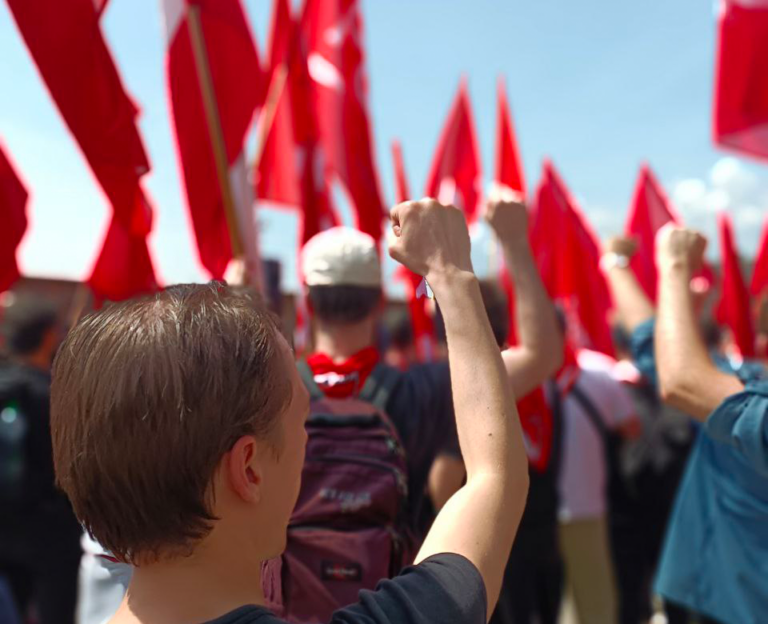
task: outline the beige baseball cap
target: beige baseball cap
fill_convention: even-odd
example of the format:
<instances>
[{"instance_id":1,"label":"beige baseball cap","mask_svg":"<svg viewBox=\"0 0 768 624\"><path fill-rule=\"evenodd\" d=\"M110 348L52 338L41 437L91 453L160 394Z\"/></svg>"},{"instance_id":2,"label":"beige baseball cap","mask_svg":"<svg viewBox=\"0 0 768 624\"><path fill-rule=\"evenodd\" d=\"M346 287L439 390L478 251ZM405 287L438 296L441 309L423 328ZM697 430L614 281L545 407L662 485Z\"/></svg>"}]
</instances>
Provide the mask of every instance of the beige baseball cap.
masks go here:
<instances>
[{"instance_id":1,"label":"beige baseball cap","mask_svg":"<svg viewBox=\"0 0 768 624\"><path fill-rule=\"evenodd\" d=\"M382 281L380 260L375 240L369 235L350 227L340 226L322 232L311 238L303 247L300 260L304 281L307 286L346 286L381 287Z\"/></svg>"}]
</instances>

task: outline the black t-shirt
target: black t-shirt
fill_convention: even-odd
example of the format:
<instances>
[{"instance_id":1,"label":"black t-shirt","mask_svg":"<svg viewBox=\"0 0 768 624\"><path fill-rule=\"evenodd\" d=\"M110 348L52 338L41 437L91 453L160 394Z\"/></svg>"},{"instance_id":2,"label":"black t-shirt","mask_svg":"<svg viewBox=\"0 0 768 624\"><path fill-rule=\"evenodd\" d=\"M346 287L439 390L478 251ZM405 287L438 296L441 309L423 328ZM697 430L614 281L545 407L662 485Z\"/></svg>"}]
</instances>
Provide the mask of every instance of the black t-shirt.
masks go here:
<instances>
[{"instance_id":1,"label":"black t-shirt","mask_svg":"<svg viewBox=\"0 0 768 624\"><path fill-rule=\"evenodd\" d=\"M429 473L436 456L444 452L460 456L452 399L448 362L413 366L403 373L401 378L393 389L386 410L397 430L405 447L409 476L409 508L414 519L419 516L423 502Z\"/></svg>"},{"instance_id":2,"label":"black t-shirt","mask_svg":"<svg viewBox=\"0 0 768 624\"><path fill-rule=\"evenodd\" d=\"M359 603L341 609L334 614L329 624L440 624L448 622L455 624L486 624L487 600L483 580L475 566L465 558L455 554L442 554L430 558L418 565L407 568L394 579L381 581L375 591L361 591ZM244 606L205 624L286 624L267 609L256 606Z\"/></svg>"}]
</instances>

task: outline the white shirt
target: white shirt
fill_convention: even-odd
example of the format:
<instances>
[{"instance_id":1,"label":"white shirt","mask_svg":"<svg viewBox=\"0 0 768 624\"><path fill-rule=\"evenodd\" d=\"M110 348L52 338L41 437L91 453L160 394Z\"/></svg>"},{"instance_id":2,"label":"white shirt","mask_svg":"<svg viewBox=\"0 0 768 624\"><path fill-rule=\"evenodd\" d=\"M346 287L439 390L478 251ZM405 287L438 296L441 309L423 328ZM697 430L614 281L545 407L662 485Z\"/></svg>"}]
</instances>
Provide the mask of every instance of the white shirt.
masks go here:
<instances>
[{"instance_id":1,"label":"white shirt","mask_svg":"<svg viewBox=\"0 0 768 624\"><path fill-rule=\"evenodd\" d=\"M604 516L607 510L606 490L607 472L605 449L600 434L577 400L570 393L562 400L563 436L562 459L559 480L560 505L559 514L561 524L577 520L598 518ZM592 368L594 361L590 362L589 354L583 356L579 352L578 359L581 370L576 382L581 392L587 396L599 412L608 428L614 428L634 416L635 409L629 394L615 378L602 365Z\"/></svg>"}]
</instances>

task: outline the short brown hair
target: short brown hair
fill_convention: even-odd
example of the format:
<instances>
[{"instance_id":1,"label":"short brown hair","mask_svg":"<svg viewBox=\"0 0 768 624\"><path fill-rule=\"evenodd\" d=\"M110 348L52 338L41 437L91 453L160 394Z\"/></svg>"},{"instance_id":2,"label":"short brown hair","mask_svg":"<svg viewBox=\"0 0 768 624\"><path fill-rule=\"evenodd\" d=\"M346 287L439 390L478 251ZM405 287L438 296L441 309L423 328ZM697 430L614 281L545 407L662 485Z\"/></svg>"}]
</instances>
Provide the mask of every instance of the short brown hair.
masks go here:
<instances>
[{"instance_id":1,"label":"short brown hair","mask_svg":"<svg viewBox=\"0 0 768 624\"><path fill-rule=\"evenodd\" d=\"M334 325L347 325L359 323L372 314L381 303L383 296L381 288L343 285L333 286L309 286L308 291L308 297L314 314L319 321Z\"/></svg>"},{"instance_id":2,"label":"short brown hair","mask_svg":"<svg viewBox=\"0 0 768 624\"><path fill-rule=\"evenodd\" d=\"M243 434L268 439L276 433L278 418L291 399L291 383L278 343L276 322L264 306L220 283L174 286L149 298L117 304L84 318L68 335L54 362L51 398L51 425L57 482L68 495L78 517L90 534L122 561L146 563L169 555L188 554L192 546L210 531L214 518L210 484L221 458Z\"/></svg>"},{"instance_id":3,"label":"short brown hair","mask_svg":"<svg viewBox=\"0 0 768 624\"><path fill-rule=\"evenodd\" d=\"M510 327L510 319L508 307L508 300L506 295L499 284L488 280L480 281L480 288L483 301L495 339L499 347L503 347L508 340Z\"/></svg>"}]
</instances>

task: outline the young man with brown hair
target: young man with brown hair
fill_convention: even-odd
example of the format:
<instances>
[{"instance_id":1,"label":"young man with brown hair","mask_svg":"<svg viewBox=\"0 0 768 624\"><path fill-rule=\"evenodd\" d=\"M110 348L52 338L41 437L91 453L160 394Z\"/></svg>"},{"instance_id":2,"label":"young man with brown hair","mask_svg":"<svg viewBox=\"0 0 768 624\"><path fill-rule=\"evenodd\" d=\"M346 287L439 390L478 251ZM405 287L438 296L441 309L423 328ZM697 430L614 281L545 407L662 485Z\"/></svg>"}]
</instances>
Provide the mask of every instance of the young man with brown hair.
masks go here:
<instances>
[{"instance_id":1,"label":"young man with brown hair","mask_svg":"<svg viewBox=\"0 0 768 624\"><path fill-rule=\"evenodd\" d=\"M306 440L307 395L287 346L267 312L221 285L174 287L150 299L118 305L85 319L67 338L55 362L52 396L52 428L57 476L85 527L117 557L136 565L128 593L112 624L172 624L278 622L265 608L260 579L262 561L280 554L286 543L286 526L298 494ZM519 423L501 358L489 326L471 264L466 223L460 211L426 200L395 207L390 255L428 279L442 307L448 336L457 428L468 475L466 484L442 509L420 551L415 566L360 597L360 602L333 615L336 622L484 622L496 602L504 568L524 507L528 483L526 457Z\"/></svg>"}]
</instances>

